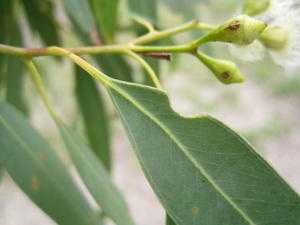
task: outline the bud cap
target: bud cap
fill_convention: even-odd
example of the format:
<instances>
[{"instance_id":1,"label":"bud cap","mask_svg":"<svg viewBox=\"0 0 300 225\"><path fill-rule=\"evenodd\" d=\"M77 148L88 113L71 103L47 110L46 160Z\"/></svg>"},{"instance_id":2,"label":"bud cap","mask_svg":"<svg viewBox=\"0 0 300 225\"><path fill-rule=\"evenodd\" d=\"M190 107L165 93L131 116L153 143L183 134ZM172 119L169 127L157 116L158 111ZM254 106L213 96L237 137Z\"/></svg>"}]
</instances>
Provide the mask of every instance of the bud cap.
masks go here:
<instances>
[{"instance_id":1,"label":"bud cap","mask_svg":"<svg viewBox=\"0 0 300 225\"><path fill-rule=\"evenodd\" d=\"M250 16L254 16L262 13L266 11L269 7L271 3L271 0L246 0L243 7L243 13Z\"/></svg>"},{"instance_id":2,"label":"bud cap","mask_svg":"<svg viewBox=\"0 0 300 225\"><path fill-rule=\"evenodd\" d=\"M284 49L287 45L288 39L288 31L285 29L278 27L273 27L265 30L261 35L259 39L265 46L266 47L273 50L280 50Z\"/></svg>"}]
</instances>

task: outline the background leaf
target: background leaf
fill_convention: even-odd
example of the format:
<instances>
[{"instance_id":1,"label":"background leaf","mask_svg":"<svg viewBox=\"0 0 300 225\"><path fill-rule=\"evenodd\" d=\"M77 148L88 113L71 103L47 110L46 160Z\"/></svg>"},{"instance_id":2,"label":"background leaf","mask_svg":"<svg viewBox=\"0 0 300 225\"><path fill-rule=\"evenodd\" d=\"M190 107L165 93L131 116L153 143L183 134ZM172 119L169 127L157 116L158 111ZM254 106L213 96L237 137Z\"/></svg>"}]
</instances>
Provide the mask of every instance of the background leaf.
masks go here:
<instances>
[{"instance_id":1,"label":"background leaf","mask_svg":"<svg viewBox=\"0 0 300 225\"><path fill-rule=\"evenodd\" d=\"M84 119L85 126L91 147L99 158L108 170L110 167L110 151L111 153L110 144L109 127L105 124L109 119L105 111L105 106L102 97L101 90L100 92L95 88L96 86L95 81L88 76L78 68L75 71L77 79L76 80L76 98L79 106L86 105L80 109ZM131 76L132 72L131 68L121 55L95 55L94 57L97 63L101 68L101 69L114 78L132 82L132 78ZM109 5L111 0L102 1L104 0L92 3L98 5L93 9L93 13L92 15L99 24L103 25L98 27L100 31L102 26L106 27L111 25L110 20L116 21L117 17L117 9L116 2L113 3L115 12L110 15L110 19L98 21L97 15L104 10L98 6L102 4ZM85 45L91 45L95 44L90 40L88 33L83 29L79 25L76 20L72 19L73 29L80 39ZM112 41L114 32L105 33Z\"/></svg>"},{"instance_id":2,"label":"background leaf","mask_svg":"<svg viewBox=\"0 0 300 225\"><path fill-rule=\"evenodd\" d=\"M109 131L107 122L108 118L107 114L104 107L104 103L102 98L97 88L94 80L84 71L80 67L76 66L75 70L76 76L76 92L77 100L79 105L79 109L81 110L84 121L86 128L87 135L91 148L102 162L106 169L109 170L110 168L110 163L111 159L110 154Z\"/></svg>"},{"instance_id":3,"label":"background leaf","mask_svg":"<svg viewBox=\"0 0 300 225\"><path fill-rule=\"evenodd\" d=\"M120 0L89 0L91 8L94 14L94 17L97 22L98 31L100 32L101 38L106 44L110 44L114 42L114 34L116 29L117 19L117 12L119 1Z\"/></svg>"},{"instance_id":4,"label":"background leaf","mask_svg":"<svg viewBox=\"0 0 300 225\"><path fill-rule=\"evenodd\" d=\"M23 91L24 85L24 66L22 62L18 59L15 57L11 56L7 56L6 61L6 69L5 73L6 87L6 101L10 103L14 106L19 110L25 114L27 114L27 108L23 97L24 97ZM10 44L14 46L23 46L22 38L20 32L18 25L14 25L14 30L12 36L9 41Z\"/></svg>"},{"instance_id":5,"label":"background leaf","mask_svg":"<svg viewBox=\"0 0 300 225\"><path fill-rule=\"evenodd\" d=\"M77 0L62 0L63 4L64 4L65 8L69 14L71 18L75 21L83 32L88 33L95 29L95 25L89 6L87 1Z\"/></svg>"},{"instance_id":6,"label":"background leaf","mask_svg":"<svg viewBox=\"0 0 300 225\"><path fill-rule=\"evenodd\" d=\"M96 201L102 209L104 214L112 219L116 224L121 225L134 225L134 223L130 216L127 206L123 198L119 192L110 180L109 176L107 172L104 167L90 149L82 142L80 138L76 133L69 129L62 123L58 121L58 126L63 137L66 145L69 151L71 157L82 179Z\"/></svg>"},{"instance_id":7,"label":"background leaf","mask_svg":"<svg viewBox=\"0 0 300 225\"><path fill-rule=\"evenodd\" d=\"M60 41L59 35L57 27L57 21L55 20L54 13L54 6L52 2L53 1L47 0L42 1L40 0L22 0L28 21L32 30L40 35L41 38L45 45L51 46L52 45L59 45Z\"/></svg>"},{"instance_id":8,"label":"background leaf","mask_svg":"<svg viewBox=\"0 0 300 225\"><path fill-rule=\"evenodd\" d=\"M13 30L12 28L15 22L15 7L16 1L14 0L2 0L0 3L0 43L2 43L7 44L12 35ZM4 79L4 74L6 70L6 57L4 54L0 54L0 92L3 87Z\"/></svg>"},{"instance_id":9,"label":"background leaf","mask_svg":"<svg viewBox=\"0 0 300 225\"><path fill-rule=\"evenodd\" d=\"M171 109L167 95L160 90L140 85L126 83L114 80L109 82L109 92L120 115L143 168L148 179L168 213L177 225L199 225L199 221L204 224L209 225L221 224L236 225L252 224L293 225L300 222L300 198L280 176L253 150L251 146L238 135L222 123L207 115L191 118L181 116Z\"/></svg>"},{"instance_id":10,"label":"background leaf","mask_svg":"<svg viewBox=\"0 0 300 225\"><path fill-rule=\"evenodd\" d=\"M0 103L0 144L1 148L0 155L0 162L14 180L20 187L36 204L59 224L64 225L72 225L77 224L89 225L97 223L97 217L81 193L68 172L65 166L57 157L55 152L44 140L14 108L4 103Z\"/></svg>"}]
</instances>

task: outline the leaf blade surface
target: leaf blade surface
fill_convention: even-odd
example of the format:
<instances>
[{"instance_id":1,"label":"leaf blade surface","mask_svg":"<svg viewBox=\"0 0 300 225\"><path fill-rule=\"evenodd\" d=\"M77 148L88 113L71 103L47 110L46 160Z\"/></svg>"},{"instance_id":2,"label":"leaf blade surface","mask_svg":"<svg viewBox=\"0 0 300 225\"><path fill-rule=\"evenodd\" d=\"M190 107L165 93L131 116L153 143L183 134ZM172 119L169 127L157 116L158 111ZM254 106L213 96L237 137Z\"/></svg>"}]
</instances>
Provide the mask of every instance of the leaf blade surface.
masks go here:
<instances>
[{"instance_id":1,"label":"leaf blade surface","mask_svg":"<svg viewBox=\"0 0 300 225\"><path fill-rule=\"evenodd\" d=\"M82 224L90 225L96 223L96 215L79 190L65 167L56 155L56 154L43 139L15 109L6 103L0 103L0 162L16 182L29 197L44 211L58 223L63 225Z\"/></svg>"},{"instance_id":2,"label":"leaf blade surface","mask_svg":"<svg viewBox=\"0 0 300 225\"><path fill-rule=\"evenodd\" d=\"M120 115L148 179L167 211L178 225L195 225L202 221L205 225L224 224L231 224L242 225L246 224L257 225L270 224L278 225L283 224L292 225L300 222L300 202L299 197L286 183L246 141L225 125L213 118L207 115L191 118L182 116L172 110L167 95L163 92L153 88L113 80L109 82L109 92Z\"/></svg>"}]
</instances>

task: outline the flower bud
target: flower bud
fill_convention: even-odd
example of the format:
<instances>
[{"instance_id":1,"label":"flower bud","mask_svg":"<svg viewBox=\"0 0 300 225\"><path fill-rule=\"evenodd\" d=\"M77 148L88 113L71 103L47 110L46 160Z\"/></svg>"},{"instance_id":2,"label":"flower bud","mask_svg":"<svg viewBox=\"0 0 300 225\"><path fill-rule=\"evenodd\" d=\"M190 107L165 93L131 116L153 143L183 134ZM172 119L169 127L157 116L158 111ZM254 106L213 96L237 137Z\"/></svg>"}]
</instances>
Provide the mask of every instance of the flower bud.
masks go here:
<instances>
[{"instance_id":1,"label":"flower bud","mask_svg":"<svg viewBox=\"0 0 300 225\"><path fill-rule=\"evenodd\" d=\"M282 28L278 27L271 27L273 28L269 28L264 31L259 38L259 39L265 46L266 47L275 50L281 50L285 48L287 44L288 40L288 31Z\"/></svg>"},{"instance_id":2,"label":"flower bud","mask_svg":"<svg viewBox=\"0 0 300 225\"><path fill-rule=\"evenodd\" d=\"M213 73L218 80L225 84L239 83L244 82L244 78L242 74L240 73L239 69L236 64L230 61L217 59L210 57L199 52L197 52L196 55Z\"/></svg>"},{"instance_id":3,"label":"flower bud","mask_svg":"<svg viewBox=\"0 0 300 225\"><path fill-rule=\"evenodd\" d=\"M261 33L268 26L264 22L257 20L246 15L243 15L236 17L229 20L215 30L211 32L204 36L201 42L217 41L226 42L237 44L246 45L251 43L258 38Z\"/></svg>"},{"instance_id":4,"label":"flower bud","mask_svg":"<svg viewBox=\"0 0 300 225\"><path fill-rule=\"evenodd\" d=\"M254 16L262 13L268 9L270 5L271 1L272 0L246 0L243 7L243 13L250 16Z\"/></svg>"}]
</instances>

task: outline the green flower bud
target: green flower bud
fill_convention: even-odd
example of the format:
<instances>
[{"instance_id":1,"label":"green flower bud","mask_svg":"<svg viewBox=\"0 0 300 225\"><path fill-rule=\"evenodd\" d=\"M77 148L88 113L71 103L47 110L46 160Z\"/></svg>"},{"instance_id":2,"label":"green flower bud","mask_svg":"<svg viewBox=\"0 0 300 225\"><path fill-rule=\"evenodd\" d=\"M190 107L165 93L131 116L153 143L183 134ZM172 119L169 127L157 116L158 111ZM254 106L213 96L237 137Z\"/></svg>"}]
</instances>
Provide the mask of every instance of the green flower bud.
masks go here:
<instances>
[{"instance_id":1,"label":"green flower bud","mask_svg":"<svg viewBox=\"0 0 300 225\"><path fill-rule=\"evenodd\" d=\"M258 38L261 33L268 26L264 22L257 20L246 15L242 15L237 17L236 17L229 20L215 30L209 33L197 42L197 44L212 41L216 41L227 42L237 44L246 45L251 43Z\"/></svg>"},{"instance_id":2,"label":"green flower bud","mask_svg":"<svg viewBox=\"0 0 300 225\"><path fill-rule=\"evenodd\" d=\"M271 1L272 0L246 0L243 7L243 13L250 16L254 16L262 13L268 9L270 5Z\"/></svg>"},{"instance_id":3,"label":"green flower bud","mask_svg":"<svg viewBox=\"0 0 300 225\"><path fill-rule=\"evenodd\" d=\"M260 35L259 40L263 43L265 47L275 50L281 50L285 48L287 44L288 40L288 31L282 28L278 27L272 27L267 29Z\"/></svg>"},{"instance_id":4,"label":"green flower bud","mask_svg":"<svg viewBox=\"0 0 300 225\"><path fill-rule=\"evenodd\" d=\"M217 59L210 57L199 52L197 52L196 55L213 73L218 80L225 84L239 83L244 82L245 78L244 77L240 72L239 69L236 64L230 61Z\"/></svg>"}]
</instances>

